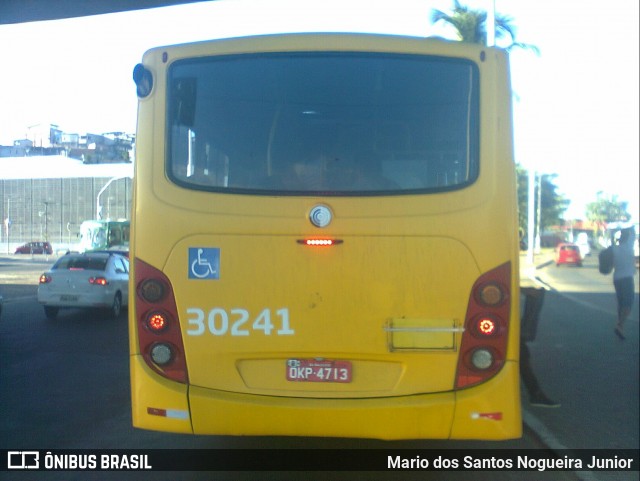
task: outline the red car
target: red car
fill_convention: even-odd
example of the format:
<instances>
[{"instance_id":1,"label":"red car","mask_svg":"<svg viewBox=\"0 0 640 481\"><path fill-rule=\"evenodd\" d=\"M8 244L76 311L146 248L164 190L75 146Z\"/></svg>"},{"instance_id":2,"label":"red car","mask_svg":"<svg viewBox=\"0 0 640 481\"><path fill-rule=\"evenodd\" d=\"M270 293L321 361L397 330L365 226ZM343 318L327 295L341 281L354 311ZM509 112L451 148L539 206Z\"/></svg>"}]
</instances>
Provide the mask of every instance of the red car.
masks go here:
<instances>
[{"instance_id":1,"label":"red car","mask_svg":"<svg viewBox=\"0 0 640 481\"><path fill-rule=\"evenodd\" d=\"M557 267L561 264L570 264L578 266L582 266L582 258L579 246L575 244L571 243L561 243L556 246L555 252L555 262Z\"/></svg>"},{"instance_id":2,"label":"red car","mask_svg":"<svg viewBox=\"0 0 640 481\"><path fill-rule=\"evenodd\" d=\"M36 241L34 242L29 242L16 248L15 254L53 254L53 250L51 245L49 242L41 241Z\"/></svg>"}]
</instances>

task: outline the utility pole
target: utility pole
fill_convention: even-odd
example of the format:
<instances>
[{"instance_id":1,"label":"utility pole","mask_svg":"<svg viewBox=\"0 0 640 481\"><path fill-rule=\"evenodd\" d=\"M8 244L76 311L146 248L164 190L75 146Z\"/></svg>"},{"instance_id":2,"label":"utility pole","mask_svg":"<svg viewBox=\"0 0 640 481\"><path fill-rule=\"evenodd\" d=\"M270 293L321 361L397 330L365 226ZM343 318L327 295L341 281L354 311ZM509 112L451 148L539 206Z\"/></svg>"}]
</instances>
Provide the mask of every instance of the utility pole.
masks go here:
<instances>
[{"instance_id":1,"label":"utility pole","mask_svg":"<svg viewBox=\"0 0 640 481\"><path fill-rule=\"evenodd\" d=\"M495 46L495 0L489 0L490 4L488 9L487 7L486 27L487 39L487 46L491 47Z\"/></svg>"},{"instance_id":2,"label":"utility pole","mask_svg":"<svg viewBox=\"0 0 640 481\"><path fill-rule=\"evenodd\" d=\"M535 225L535 185L536 173L532 168L528 172L528 244L528 255L527 257L529 264L533 264L534 260L534 247Z\"/></svg>"},{"instance_id":3,"label":"utility pole","mask_svg":"<svg viewBox=\"0 0 640 481\"><path fill-rule=\"evenodd\" d=\"M535 241L535 253L538 254L540 253L541 243L541 209L542 187L542 182L544 174L540 173L538 177L538 183L537 206L537 220L536 218L537 225Z\"/></svg>"},{"instance_id":4,"label":"utility pole","mask_svg":"<svg viewBox=\"0 0 640 481\"><path fill-rule=\"evenodd\" d=\"M11 225L10 214L11 198L7 196L7 215L5 221L6 234L7 244L7 254L10 254L10 229Z\"/></svg>"},{"instance_id":5,"label":"utility pole","mask_svg":"<svg viewBox=\"0 0 640 481\"><path fill-rule=\"evenodd\" d=\"M126 175L124 176L119 176L111 178L101 189L97 195L96 202L96 219L103 219L102 212L102 207L100 201L100 197L110 184L115 181L125 178L132 178Z\"/></svg>"},{"instance_id":6,"label":"utility pole","mask_svg":"<svg viewBox=\"0 0 640 481\"><path fill-rule=\"evenodd\" d=\"M48 201L44 201L45 210L44 211L44 221L45 225L44 236L44 241L48 241L48 205L53 202Z\"/></svg>"}]
</instances>

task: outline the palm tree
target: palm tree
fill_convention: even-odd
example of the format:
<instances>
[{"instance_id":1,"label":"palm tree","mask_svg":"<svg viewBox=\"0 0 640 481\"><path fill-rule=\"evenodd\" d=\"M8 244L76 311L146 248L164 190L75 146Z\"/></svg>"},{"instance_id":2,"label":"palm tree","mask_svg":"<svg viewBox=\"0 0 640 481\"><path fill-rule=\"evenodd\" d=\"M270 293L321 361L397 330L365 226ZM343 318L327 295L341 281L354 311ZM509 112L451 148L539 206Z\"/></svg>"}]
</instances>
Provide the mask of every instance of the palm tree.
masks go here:
<instances>
[{"instance_id":1,"label":"palm tree","mask_svg":"<svg viewBox=\"0 0 640 481\"><path fill-rule=\"evenodd\" d=\"M454 8L450 14L434 9L431 14L431 22L434 24L439 22L443 22L454 27L459 40L463 42L487 45L487 32L486 28L487 12L483 10L475 10L462 5L458 0L454 0ZM539 53L538 48L532 45L521 43L515 41L515 29L512 18L504 15L495 14L495 34L497 39L508 37L511 42L506 48L507 52L516 47L533 50L535 53Z\"/></svg>"}]
</instances>

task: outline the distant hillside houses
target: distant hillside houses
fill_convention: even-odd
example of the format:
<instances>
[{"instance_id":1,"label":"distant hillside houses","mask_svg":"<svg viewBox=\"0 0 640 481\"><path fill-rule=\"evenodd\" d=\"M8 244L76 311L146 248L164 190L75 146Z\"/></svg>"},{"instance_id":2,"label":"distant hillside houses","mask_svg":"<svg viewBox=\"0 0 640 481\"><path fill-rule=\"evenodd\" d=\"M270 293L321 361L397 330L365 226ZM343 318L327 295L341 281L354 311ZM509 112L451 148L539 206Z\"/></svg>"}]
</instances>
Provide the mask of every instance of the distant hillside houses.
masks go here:
<instances>
[{"instance_id":1,"label":"distant hillside houses","mask_svg":"<svg viewBox=\"0 0 640 481\"><path fill-rule=\"evenodd\" d=\"M15 140L12 146L0 146L0 157L23 157L61 155L80 160L85 164L93 164L131 162L133 158L133 151L135 143L135 135L122 132L113 132L98 134L86 133L88 134L69 133L62 131L56 124L37 124L27 128L27 138Z\"/></svg>"}]
</instances>

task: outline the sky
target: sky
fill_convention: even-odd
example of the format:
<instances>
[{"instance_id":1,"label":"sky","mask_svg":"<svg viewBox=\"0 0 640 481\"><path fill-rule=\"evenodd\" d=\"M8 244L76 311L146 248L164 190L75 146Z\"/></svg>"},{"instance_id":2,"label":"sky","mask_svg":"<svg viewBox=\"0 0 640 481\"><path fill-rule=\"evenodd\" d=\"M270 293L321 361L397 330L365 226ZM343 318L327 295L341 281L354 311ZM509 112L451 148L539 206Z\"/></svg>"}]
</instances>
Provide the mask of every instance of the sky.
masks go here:
<instances>
[{"instance_id":1,"label":"sky","mask_svg":"<svg viewBox=\"0 0 640 481\"><path fill-rule=\"evenodd\" d=\"M131 71L148 48L191 41L269 33L316 31L375 32L425 37L432 35L455 38L453 30L430 24L431 9L450 11L454 0L217 0L177 6L70 19L0 26L0 145L11 145L15 139L26 138L27 126L52 123L69 133L135 132L137 102ZM513 18L518 41L537 46L541 54L516 48L510 56L514 106L514 128L515 160L526 168L544 174L554 174L558 191L572 202L564 218L585 218L585 205L596 200L599 191L627 202L634 221L638 223L639 189L639 2L635 0L460 0L463 5L487 10L494 4L497 13Z\"/></svg>"}]
</instances>

